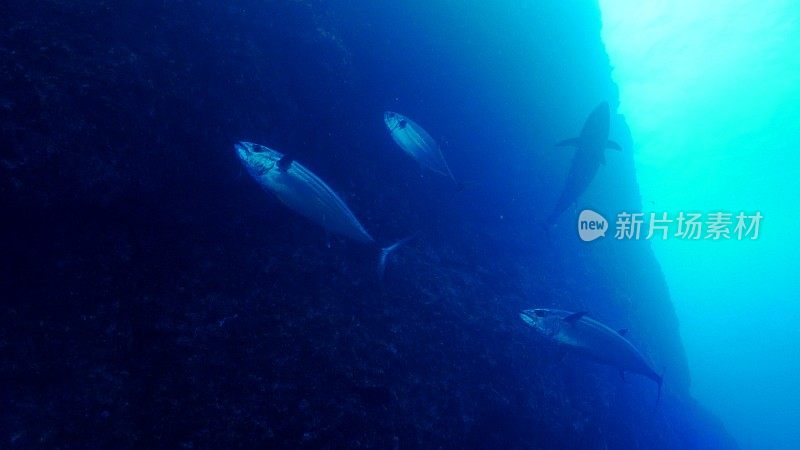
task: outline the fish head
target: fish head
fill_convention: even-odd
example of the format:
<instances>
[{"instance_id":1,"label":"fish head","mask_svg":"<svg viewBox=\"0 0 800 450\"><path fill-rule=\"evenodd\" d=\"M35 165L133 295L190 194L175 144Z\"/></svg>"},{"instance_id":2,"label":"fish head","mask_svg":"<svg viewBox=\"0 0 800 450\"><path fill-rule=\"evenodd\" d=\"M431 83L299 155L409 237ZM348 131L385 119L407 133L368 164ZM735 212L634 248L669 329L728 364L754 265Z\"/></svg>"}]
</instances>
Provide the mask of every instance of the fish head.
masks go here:
<instances>
[{"instance_id":1,"label":"fish head","mask_svg":"<svg viewBox=\"0 0 800 450\"><path fill-rule=\"evenodd\" d=\"M553 338L559 333L562 322L561 317L553 311L548 309L529 309L521 312L520 317L524 322L533 328L540 334L548 338Z\"/></svg>"},{"instance_id":2,"label":"fish head","mask_svg":"<svg viewBox=\"0 0 800 450\"><path fill-rule=\"evenodd\" d=\"M244 165L251 174L255 177L262 177L276 167L278 162L284 155L265 146L248 142L238 142L234 147L237 154Z\"/></svg>"},{"instance_id":3,"label":"fish head","mask_svg":"<svg viewBox=\"0 0 800 450\"><path fill-rule=\"evenodd\" d=\"M384 112L384 121L389 130L394 130L403 127L407 120L403 115L389 111Z\"/></svg>"}]
</instances>

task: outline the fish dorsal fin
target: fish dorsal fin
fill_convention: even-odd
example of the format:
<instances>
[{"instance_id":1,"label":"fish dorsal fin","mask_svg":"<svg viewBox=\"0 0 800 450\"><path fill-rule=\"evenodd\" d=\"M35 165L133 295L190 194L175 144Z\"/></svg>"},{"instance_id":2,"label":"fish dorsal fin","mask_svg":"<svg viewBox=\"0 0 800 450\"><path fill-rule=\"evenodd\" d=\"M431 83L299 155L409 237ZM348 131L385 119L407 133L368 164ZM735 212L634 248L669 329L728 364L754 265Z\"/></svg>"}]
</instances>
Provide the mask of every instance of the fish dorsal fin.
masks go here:
<instances>
[{"instance_id":1,"label":"fish dorsal fin","mask_svg":"<svg viewBox=\"0 0 800 450\"><path fill-rule=\"evenodd\" d=\"M629 330L628 328L623 328L618 330L618 334L619 334L624 337L625 336L626 336Z\"/></svg>"},{"instance_id":2,"label":"fish dorsal fin","mask_svg":"<svg viewBox=\"0 0 800 450\"><path fill-rule=\"evenodd\" d=\"M556 146L563 147L578 147L580 146L582 142L580 138L569 138L571 139L566 139L561 141L556 144Z\"/></svg>"},{"instance_id":3,"label":"fish dorsal fin","mask_svg":"<svg viewBox=\"0 0 800 450\"><path fill-rule=\"evenodd\" d=\"M277 163L279 169L285 172L289 170L290 167L294 160L290 156L286 155L282 157L281 158Z\"/></svg>"},{"instance_id":4,"label":"fish dorsal fin","mask_svg":"<svg viewBox=\"0 0 800 450\"><path fill-rule=\"evenodd\" d=\"M569 315L563 318L564 321L573 324L587 314L586 310L580 312L576 312Z\"/></svg>"},{"instance_id":5,"label":"fish dorsal fin","mask_svg":"<svg viewBox=\"0 0 800 450\"><path fill-rule=\"evenodd\" d=\"M611 140L607 140L606 147L605 145L606 148L615 150L622 151L622 147L617 143L616 142Z\"/></svg>"}]
</instances>

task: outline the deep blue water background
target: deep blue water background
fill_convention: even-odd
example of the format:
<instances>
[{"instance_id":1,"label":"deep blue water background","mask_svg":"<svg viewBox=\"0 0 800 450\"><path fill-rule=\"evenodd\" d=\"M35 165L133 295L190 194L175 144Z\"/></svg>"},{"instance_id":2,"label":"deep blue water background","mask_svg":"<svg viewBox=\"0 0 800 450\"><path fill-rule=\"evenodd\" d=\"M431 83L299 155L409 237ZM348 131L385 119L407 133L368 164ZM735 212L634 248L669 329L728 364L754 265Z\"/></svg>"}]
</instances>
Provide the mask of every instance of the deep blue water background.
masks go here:
<instances>
[{"instance_id":1,"label":"deep blue water background","mask_svg":"<svg viewBox=\"0 0 800 450\"><path fill-rule=\"evenodd\" d=\"M554 204L572 154L552 144L577 134L587 113L602 100L615 105L616 93L600 38L599 12L594 2L496 2L491 10L480 2L161 2L115 3L45 1L4 3L0 20L1 154L3 311L0 341L3 407L0 416L1 446L81 448L359 447L406 448L735 448L719 423L688 396L689 375L666 285L647 243L580 243L574 235L571 211L546 235L538 225ZM420 238L397 254L383 286L374 278L375 249L326 235L319 227L289 212L248 178L232 150L238 140L251 140L290 154L332 185L381 244L419 231ZM615 327L632 329L631 339L668 372L663 403L655 409L655 385L637 376L621 382L613 369L561 356L522 324L516 313L534 305L586 311ZM384 110L400 111L421 124L438 140L455 175L467 185L458 193L447 179L422 171L392 143L381 119ZM612 155L581 204L602 210L640 209L630 152ZM611 135L629 149L630 139L621 117L615 117Z\"/></svg>"}]
</instances>

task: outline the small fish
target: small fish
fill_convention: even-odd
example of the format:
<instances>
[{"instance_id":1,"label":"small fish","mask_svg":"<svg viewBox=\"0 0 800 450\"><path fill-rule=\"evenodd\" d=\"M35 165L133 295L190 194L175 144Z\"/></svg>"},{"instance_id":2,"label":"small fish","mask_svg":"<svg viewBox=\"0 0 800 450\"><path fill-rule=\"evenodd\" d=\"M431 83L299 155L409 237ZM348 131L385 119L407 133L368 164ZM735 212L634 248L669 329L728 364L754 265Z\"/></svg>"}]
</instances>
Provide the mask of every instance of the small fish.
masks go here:
<instances>
[{"instance_id":1,"label":"small fish","mask_svg":"<svg viewBox=\"0 0 800 450\"><path fill-rule=\"evenodd\" d=\"M621 150L621 146L615 142L608 139L610 124L610 112L608 102L603 102L594 109L585 122L580 137L563 140L556 145L563 146L575 147L576 151L562 191L555 207L548 219L548 223L552 224L560 215L582 195L595 176L601 164L605 164L605 156L604 152L606 148Z\"/></svg>"},{"instance_id":2,"label":"small fish","mask_svg":"<svg viewBox=\"0 0 800 450\"><path fill-rule=\"evenodd\" d=\"M536 330L541 335L548 339L573 351L605 364L617 367L622 375L626 372L638 373L655 381L658 385L659 400L664 377L655 372L646 358L633 344L624 337L627 333L627 329L616 331L605 325L586 316L586 312L575 312L553 309L536 308L525 310L519 314L521 319Z\"/></svg>"},{"instance_id":3,"label":"small fish","mask_svg":"<svg viewBox=\"0 0 800 450\"><path fill-rule=\"evenodd\" d=\"M420 126L410 119L398 113L386 111L384 115L384 121L393 139L398 146L425 168L449 178L458 186L461 186L456 180L445 160L438 145L430 135Z\"/></svg>"},{"instance_id":4,"label":"small fish","mask_svg":"<svg viewBox=\"0 0 800 450\"><path fill-rule=\"evenodd\" d=\"M234 147L237 154L251 176L266 190L273 193L285 205L292 210L320 225L329 232L341 235L365 244L376 244L374 240L344 202L327 184L301 164L290 157L265 146L249 142L239 142ZM380 277L382 277L388 256L399 247L411 239L406 238L382 250L378 268Z\"/></svg>"}]
</instances>

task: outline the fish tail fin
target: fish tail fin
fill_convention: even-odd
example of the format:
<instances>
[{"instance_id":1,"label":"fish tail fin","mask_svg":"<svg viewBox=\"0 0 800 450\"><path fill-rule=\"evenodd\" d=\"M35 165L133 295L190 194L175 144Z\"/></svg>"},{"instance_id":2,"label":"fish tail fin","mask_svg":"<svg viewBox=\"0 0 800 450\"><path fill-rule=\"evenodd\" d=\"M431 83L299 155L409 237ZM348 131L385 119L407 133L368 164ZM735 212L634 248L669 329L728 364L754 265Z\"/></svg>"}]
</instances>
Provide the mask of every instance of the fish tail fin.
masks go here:
<instances>
[{"instance_id":1,"label":"fish tail fin","mask_svg":"<svg viewBox=\"0 0 800 450\"><path fill-rule=\"evenodd\" d=\"M463 191L464 185L463 183L456 179L456 178L450 168L445 161L445 167L447 171L447 174L449 177L453 182L459 192Z\"/></svg>"},{"instance_id":2,"label":"fish tail fin","mask_svg":"<svg viewBox=\"0 0 800 450\"><path fill-rule=\"evenodd\" d=\"M549 216L547 217L546 222L551 225L555 225L558 220L573 204L566 200L564 193L562 193L552 210Z\"/></svg>"},{"instance_id":3,"label":"fish tail fin","mask_svg":"<svg viewBox=\"0 0 800 450\"><path fill-rule=\"evenodd\" d=\"M413 239L418 235L416 233L412 235L402 239L386 247L382 248L379 257L377 268L378 278L381 280L383 280L389 256L396 250Z\"/></svg>"},{"instance_id":4,"label":"fish tail fin","mask_svg":"<svg viewBox=\"0 0 800 450\"><path fill-rule=\"evenodd\" d=\"M554 229L557 227L559 220L568 208L560 204L557 204L543 222L543 226L549 230Z\"/></svg>"},{"instance_id":5,"label":"fish tail fin","mask_svg":"<svg viewBox=\"0 0 800 450\"><path fill-rule=\"evenodd\" d=\"M663 368L661 374L657 375L656 381L658 385L658 390L656 406L658 406L660 402L661 398L663 384L663 380L665 372L666 372L666 368Z\"/></svg>"}]
</instances>

